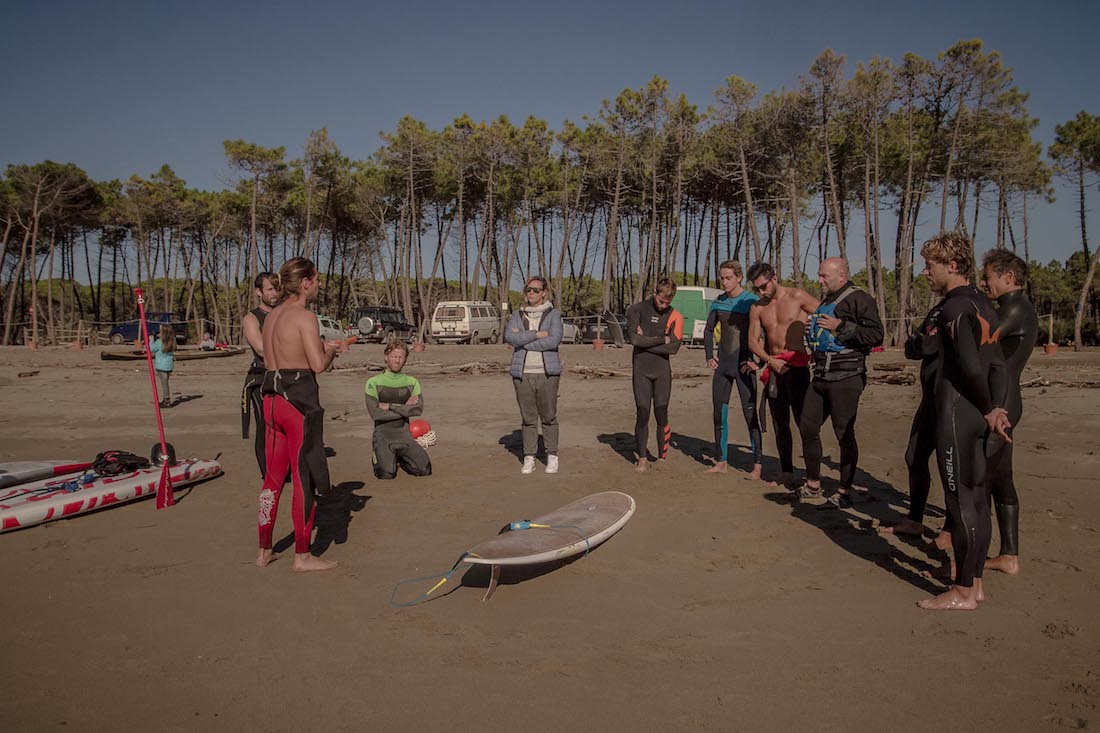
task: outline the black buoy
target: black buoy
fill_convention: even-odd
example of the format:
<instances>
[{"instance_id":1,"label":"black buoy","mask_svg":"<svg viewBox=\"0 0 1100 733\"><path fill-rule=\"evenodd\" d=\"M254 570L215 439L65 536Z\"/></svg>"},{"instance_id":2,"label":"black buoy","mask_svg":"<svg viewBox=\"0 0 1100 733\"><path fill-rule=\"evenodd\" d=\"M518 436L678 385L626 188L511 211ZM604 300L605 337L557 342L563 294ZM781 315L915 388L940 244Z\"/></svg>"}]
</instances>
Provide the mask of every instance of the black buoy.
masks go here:
<instances>
[{"instance_id":1,"label":"black buoy","mask_svg":"<svg viewBox=\"0 0 1100 733\"><path fill-rule=\"evenodd\" d=\"M170 465L176 465L176 453L172 443L165 443L166 452L161 450L161 444L157 441L151 449L150 458L153 464L157 466L161 466L166 462Z\"/></svg>"}]
</instances>

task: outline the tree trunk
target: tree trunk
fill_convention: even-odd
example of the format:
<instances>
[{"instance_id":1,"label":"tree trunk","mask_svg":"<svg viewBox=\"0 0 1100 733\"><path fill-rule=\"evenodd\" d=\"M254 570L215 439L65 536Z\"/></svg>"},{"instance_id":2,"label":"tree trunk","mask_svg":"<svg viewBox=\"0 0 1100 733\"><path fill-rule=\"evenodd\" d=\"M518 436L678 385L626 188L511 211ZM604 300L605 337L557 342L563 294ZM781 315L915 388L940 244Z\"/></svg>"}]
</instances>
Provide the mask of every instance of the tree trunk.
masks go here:
<instances>
[{"instance_id":1,"label":"tree trunk","mask_svg":"<svg viewBox=\"0 0 1100 733\"><path fill-rule=\"evenodd\" d=\"M1076 310L1074 322L1074 352L1080 352L1084 350L1082 335L1082 326L1085 313L1085 308L1092 283L1096 272L1098 259L1100 256L1100 248L1099 246L1090 259L1090 263L1082 288Z\"/></svg>"}]
</instances>

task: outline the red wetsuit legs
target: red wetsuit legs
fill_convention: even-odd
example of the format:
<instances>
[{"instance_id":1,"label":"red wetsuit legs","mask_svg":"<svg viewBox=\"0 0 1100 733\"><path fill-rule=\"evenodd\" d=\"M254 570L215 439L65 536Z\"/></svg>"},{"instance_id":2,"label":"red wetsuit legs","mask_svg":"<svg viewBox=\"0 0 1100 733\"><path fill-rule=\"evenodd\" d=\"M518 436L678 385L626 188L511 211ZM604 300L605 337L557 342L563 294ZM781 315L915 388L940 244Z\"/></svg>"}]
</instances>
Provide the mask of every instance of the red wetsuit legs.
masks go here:
<instances>
[{"instance_id":1,"label":"red wetsuit legs","mask_svg":"<svg viewBox=\"0 0 1100 733\"><path fill-rule=\"evenodd\" d=\"M299 554L309 553L314 517L312 502L307 517L306 512L306 501L299 471L299 458L304 438L304 417L287 400L276 395L265 395L263 404L266 427L266 452L267 458L266 473L259 499L258 517L259 527L259 546L263 549L271 549L279 499L289 466L292 488L291 508L295 539L295 552Z\"/></svg>"}]
</instances>

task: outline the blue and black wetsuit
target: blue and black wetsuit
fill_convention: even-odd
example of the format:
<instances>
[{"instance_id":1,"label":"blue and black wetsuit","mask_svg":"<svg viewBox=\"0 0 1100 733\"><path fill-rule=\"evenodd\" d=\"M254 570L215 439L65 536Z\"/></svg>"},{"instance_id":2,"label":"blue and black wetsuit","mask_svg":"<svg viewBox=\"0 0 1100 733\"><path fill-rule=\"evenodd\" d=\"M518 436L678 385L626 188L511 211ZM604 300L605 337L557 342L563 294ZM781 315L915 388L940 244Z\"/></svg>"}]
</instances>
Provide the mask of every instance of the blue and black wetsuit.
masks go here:
<instances>
[{"instance_id":1,"label":"blue and black wetsuit","mask_svg":"<svg viewBox=\"0 0 1100 733\"><path fill-rule=\"evenodd\" d=\"M743 291L733 298L724 292L712 303L704 331L705 356L708 362L714 357L714 329L720 325L721 331L717 352L718 364L712 379L712 395L714 439L718 460L724 462L728 460L729 429L728 418L729 403L733 387L737 387L744 417L748 430L754 465L761 462L761 427L757 411L756 398L757 377L755 372L742 373L740 363L753 357L748 345L749 309L760 299L754 293Z\"/></svg>"},{"instance_id":2,"label":"blue and black wetsuit","mask_svg":"<svg viewBox=\"0 0 1100 733\"><path fill-rule=\"evenodd\" d=\"M940 314L944 304L942 299L929 312L919 328L908 338L904 346L906 358L920 362L921 401L913 418L909 440L905 456L908 469L910 500L909 519L922 524L931 485L929 462L936 449L935 394L941 356L938 329Z\"/></svg>"},{"instance_id":3,"label":"blue and black wetsuit","mask_svg":"<svg viewBox=\"0 0 1100 733\"><path fill-rule=\"evenodd\" d=\"M974 579L982 577L992 533L988 487L989 469L1000 457L1005 441L990 431L984 417L997 407L1005 407L1008 397L1008 377L999 340L999 320L990 301L971 284L955 287L946 295L937 326L942 360L935 391L936 450L938 467L944 487L956 567L955 584L972 588Z\"/></svg>"},{"instance_id":4,"label":"blue and black wetsuit","mask_svg":"<svg viewBox=\"0 0 1100 733\"><path fill-rule=\"evenodd\" d=\"M999 340L1006 365L1008 384L1008 394L1005 407L1014 430L1022 416L1023 409L1020 382L1021 376L1037 342L1038 328L1038 314L1022 289L1004 294L996 299L997 315L1000 323ZM991 467L990 481L994 506L1000 533L1000 555L1018 555L1019 502L1013 478L1012 462L1013 458L1012 447L1010 442L1002 450Z\"/></svg>"}]
</instances>

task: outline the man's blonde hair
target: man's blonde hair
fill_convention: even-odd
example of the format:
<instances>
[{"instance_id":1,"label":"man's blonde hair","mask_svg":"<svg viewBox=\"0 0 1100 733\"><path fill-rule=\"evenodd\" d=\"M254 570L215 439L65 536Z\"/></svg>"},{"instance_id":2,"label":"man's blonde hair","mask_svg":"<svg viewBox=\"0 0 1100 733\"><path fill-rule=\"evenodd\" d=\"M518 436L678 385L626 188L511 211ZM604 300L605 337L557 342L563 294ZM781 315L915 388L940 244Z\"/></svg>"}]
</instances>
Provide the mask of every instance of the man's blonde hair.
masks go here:
<instances>
[{"instance_id":1,"label":"man's blonde hair","mask_svg":"<svg viewBox=\"0 0 1100 733\"><path fill-rule=\"evenodd\" d=\"M921 249L921 255L927 260L941 264L946 265L953 261L956 263L958 273L968 279L973 279L975 268L975 263L972 240L963 233L956 231L943 231L926 241Z\"/></svg>"}]
</instances>

